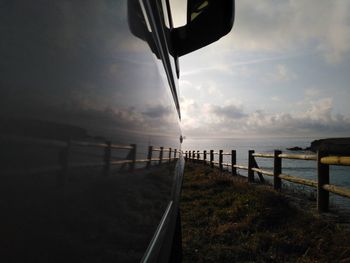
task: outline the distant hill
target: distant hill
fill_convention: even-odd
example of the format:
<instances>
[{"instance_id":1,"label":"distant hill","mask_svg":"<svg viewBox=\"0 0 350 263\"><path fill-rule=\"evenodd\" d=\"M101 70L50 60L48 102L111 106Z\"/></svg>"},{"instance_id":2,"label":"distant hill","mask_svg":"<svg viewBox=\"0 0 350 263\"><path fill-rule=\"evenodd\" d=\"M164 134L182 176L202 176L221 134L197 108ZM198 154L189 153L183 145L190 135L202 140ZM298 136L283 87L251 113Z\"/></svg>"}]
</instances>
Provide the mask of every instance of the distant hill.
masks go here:
<instances>
[{"instance_id":1,"label":"distant hill","mask_svg":"<svg viewBox=\"0 0 350 263\"><path fill-rule=\"evenodd\" d=\"M333 154L350 155L350 137L346 137L348 138L331 138L316 140L311 143L310 149L311 151L316 152L319 150L323 150L331 154Z\"/></svg>"}]
</instances>

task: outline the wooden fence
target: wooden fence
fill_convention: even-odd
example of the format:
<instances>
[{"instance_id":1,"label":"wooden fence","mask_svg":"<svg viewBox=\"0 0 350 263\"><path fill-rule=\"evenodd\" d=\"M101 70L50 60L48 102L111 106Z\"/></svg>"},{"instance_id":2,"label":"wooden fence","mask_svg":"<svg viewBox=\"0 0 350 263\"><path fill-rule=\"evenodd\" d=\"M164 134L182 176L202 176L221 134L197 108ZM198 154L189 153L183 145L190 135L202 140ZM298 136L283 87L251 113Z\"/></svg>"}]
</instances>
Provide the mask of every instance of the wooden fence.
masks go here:
<instances>
[{"instance_id":1,"label":"wooden fence","mask_svg":"<svg viewBox=\"0 0 350 263\"><path fill-rule=\"evenodd\" d=\"M278 150L275 150L273 154L267 153L255 153L253 149L248 152L248 165L241 165L236 163L236 151L224 152L221 149L218 153L211 150L209 152L205 151L185 151L185 159L193 161L202 162L208 164L212 167L216 166L222 171L226 166L233 176L237 175L237 169L246 170L248 173L248 182L254 182L254 178L255 172L259 177L260 181L264 183L264 175L273 177L273 185L274 189L280 191L281 189L281 182L284 180L294 183L309 186L317 189L317 205L318 211L323 212L328 211L329 205L329 192L345 197L350 198L350 189L330 184L330 179L329 165L335 165L350 166L350 157L346 156L329 156L326 152L320 151L315 154L301 155L303 154L285 154ZM317 180L310 180L282 173L282 159L289 159L309 161L317 161ZM256 158L268 158L273 159L273 170L264 170L259 168ZM222 157L226 155L231 156L231 163L224 163ZM218 161L215 162L214 155L218 155Z\"/></svg>"},{"instance_id":2,"label":"wooden fence","mask_svg":"<svg viewBox=\"0 0 350 263\"><path fill-rule=\"evenodd\" d=\"M143 159L137 159L137 144L124 145L114 144L109 141L102 143L78 141L64 141L40 139L12 136L1 136L0 141L9 144L18 144L22 149L25 145L34 147L57 148L58 150L59 160L57 165L42 166L34 168L28 168L4 170L0 170L0 175L3 176L28 175L36 175L52 173L57 173L57 185L62 186L66 183L69 171L72 169L81 168L102 168L102 175L109 176L111 171L112 166L120 165L124 169L126 165L130 171L135 169L135 165L139 163L144 163L146 168L148 168L154 163L160 164L174 160L179 158L180 152L176 149L161 147L148 146L148 151L147 158ZM73 163L70 159L72 151L72 147L88 148L103 149L102 161L96 162L87 161L82 163ZM113 159L112 150L125 151L126 159Z\"/></svg>"}]
</instances>

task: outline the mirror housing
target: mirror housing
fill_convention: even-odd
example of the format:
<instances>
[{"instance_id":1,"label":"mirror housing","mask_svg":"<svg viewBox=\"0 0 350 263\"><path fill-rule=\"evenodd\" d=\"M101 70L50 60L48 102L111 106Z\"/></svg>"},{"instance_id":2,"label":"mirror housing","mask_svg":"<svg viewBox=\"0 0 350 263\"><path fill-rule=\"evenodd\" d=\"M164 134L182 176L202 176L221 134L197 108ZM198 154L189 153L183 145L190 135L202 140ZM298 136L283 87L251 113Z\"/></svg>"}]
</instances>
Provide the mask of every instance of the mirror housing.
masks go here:
<instances>
[{"instance_id":1,"label":"mirror housing","mask_svg":"<svg viewBox=\"0 0 350 263\"><path fill-rule=\"evenodd\" d=\"M181 56L206 46L218 40L230 32L234 22L235 5L234 0L188 0L187 13L187 25L173 29L172 36L174 50L177 56Z\"/></svg>"}]
</instances>

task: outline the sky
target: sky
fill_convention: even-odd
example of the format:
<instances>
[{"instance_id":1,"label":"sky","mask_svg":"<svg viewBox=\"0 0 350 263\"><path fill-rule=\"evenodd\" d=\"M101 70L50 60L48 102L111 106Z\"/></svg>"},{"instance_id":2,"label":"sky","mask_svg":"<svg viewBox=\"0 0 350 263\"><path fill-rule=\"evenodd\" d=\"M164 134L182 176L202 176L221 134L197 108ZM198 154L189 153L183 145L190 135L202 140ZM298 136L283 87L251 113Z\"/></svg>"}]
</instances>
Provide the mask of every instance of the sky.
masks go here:
<instances>
[{"instance_id":1,"label":"sky","mask_svg":"<svg viewBox=\"0 0 350 263\"><path fill-rule=\"evenodd\" d=\"M235 24L232 31L218 42L180 58L180 100L182 112L182 132L188 138L203 137L302 137L350 137L350 1L344 0L266 0L262 1L250 0L236 0ZM183 24L183 17L174 15L175 25ZM176 1L175 8L181 8L181 1Z\"/></svg>"}]
</instances>

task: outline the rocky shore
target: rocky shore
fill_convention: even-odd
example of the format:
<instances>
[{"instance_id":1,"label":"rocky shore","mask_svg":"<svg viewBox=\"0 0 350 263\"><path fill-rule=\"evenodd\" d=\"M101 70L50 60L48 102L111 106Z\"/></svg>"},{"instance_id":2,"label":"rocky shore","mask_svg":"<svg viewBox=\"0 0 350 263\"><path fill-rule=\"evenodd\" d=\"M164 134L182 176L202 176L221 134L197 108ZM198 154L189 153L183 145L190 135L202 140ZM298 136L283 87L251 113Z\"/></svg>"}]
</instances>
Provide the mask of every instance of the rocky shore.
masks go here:
<instances>
[{"instance_id":1,"label":"rocky shore","mask_svg":"<svg viewBox=\"0 0 350 263\"><path fill-rule=\"evenodd\" d=\"M316 140L311 143L310 150L314 152L316 152L319 150L323 150L331 154L335 154L348 155L350 154L350 139L349 137L347 138L331 138Z\"/></svg>"},{"instance_id":2,"label":"rocky shore","mask_svg":"<svg viewBox=\"0 0 350 263\"><path fill-rule=\"evenodd\" d=\"M297 146L289 148L287 148L287 150L292 151L307 151L318 152L316 151L321 150L325 151L330 154L345 155L350 155L350 137L346 137L348 138L333 138L321 139L312 141L309 147L304 148Z\"/></svg>"}]
</instances>

